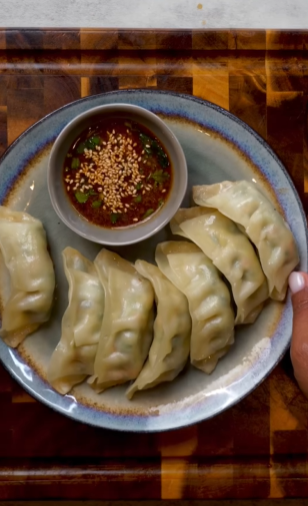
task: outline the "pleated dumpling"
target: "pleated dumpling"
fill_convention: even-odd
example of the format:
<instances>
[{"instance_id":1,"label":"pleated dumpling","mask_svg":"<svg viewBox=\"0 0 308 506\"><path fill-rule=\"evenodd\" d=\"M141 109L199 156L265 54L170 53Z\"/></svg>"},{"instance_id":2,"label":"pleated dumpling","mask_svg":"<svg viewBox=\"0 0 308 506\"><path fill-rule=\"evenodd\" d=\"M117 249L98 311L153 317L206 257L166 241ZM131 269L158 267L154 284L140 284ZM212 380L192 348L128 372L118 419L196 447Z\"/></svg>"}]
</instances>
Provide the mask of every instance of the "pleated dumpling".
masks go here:
<instances>
[{"instance_id":1,"label":"pleated dumpling","mask_svg":"<svg viewBox=\"0 0 308 506\"><path fill-rule=\"evenodd\" d=\"M94 375L89 379L89 383L98 393L108 388L137 378L147 357L153 336L154 302L154 293L151 283L140 275L131 263L123 259L115 253L102 249L95 259L94 263L105 291L105 309L100 338L94 366Z\"/></svg>"},{"instance_id":2,"label":"pleated dumpling","mask_svg":"<svg viewBox=\"0 0 308 506\"><path fill-rule=\"evenodd\" d=\"M2 317L2 325L0 336L10 346L15 347L19 345L25 337L36 330L41 324L49 319L52 304L55 285L55 278L53 265L48 251L45 231L41 222L24 212L13 211L0 205L0 241L1 259L10 276L10 294L6 301L2 290L2 302L3 306Z\"/></svg>"},{"instance_id":3,"label":"pleated dumpling","mask_svg":"<svg viewBox=\"0 0 308 506\"><path fill-rule=\"evenodd\" d=\"M216 366L218 361L228 350L234 341L234 315L231 306L230 295L217 270L211 261L195 244L184 241L179 242L171 241L158 244L155 257L158 267L173 284L187 296L192 322L190 358L193 365L207 373L211 373Z\"/></svg>"},{"instance_id":4,"label":"pleated dumpling","mask_svg":"<svg viewBox=\"0 0 308 506\"><path fill-rule=\"evenodd\" d=\"M206 186L194 186L193 191L193 198L196 204L217 209L240 226L257 248L261 264L268 281L270 297L276 300L284 300L286 293L289 275L297 265L299 261L299 257L296 242L288 225L270 201L263 194L254 183L243 180L235 182L226 181L217 184Z\"/></svg>"},{"instance_id":5,"label":"pleated dumpling","mask_svg":"<svg viewBox=\"0 0 308 506\"><path fill-rule=\"evenodd\" d=\"M232 221L216 210L199 207L194 207L187 209L179 209L170 224L172 232L191 240L198 245L230 283L237 308L236 324L247 323L253 323L263 308L264 302L268 297L268 285L253 247L248 239Z\"/></svg>"},{"instance_id":6,"label":"pleated dumpling","mask_svg":"<svg viewBox=\"0 0 308 506\"><path fill-rule=\"evenodd\" d=\"M72 387L94 373L94 362L97 350L100 334L104 311L104 290L100 282L96 269L93 264L76 250L67 246L62 253L65 274L69 284L68 305L62 320L62 332L60 341L52 355L47 374L48 380L55 389L62 394L68 393Z\"/></svg>"},{"instance_id":7,"label":"pleated dumpling","mask_svg":"<svg viewBox=\"0 0 308 506\"><path fill-rule=\"evenodd\" d=\"M187 299L184 294L169 281L156 266L141 260L137 260L135 264L137 271L151 282L154 290L157 309L157 313L154 324L154 338L150 349L148 358L138 377L128 390L126 395L130 400L136 391L152 388L162 382L171 381L181 372L188 360L190 349L191 321Z\"/></svg>"}]
</instances>

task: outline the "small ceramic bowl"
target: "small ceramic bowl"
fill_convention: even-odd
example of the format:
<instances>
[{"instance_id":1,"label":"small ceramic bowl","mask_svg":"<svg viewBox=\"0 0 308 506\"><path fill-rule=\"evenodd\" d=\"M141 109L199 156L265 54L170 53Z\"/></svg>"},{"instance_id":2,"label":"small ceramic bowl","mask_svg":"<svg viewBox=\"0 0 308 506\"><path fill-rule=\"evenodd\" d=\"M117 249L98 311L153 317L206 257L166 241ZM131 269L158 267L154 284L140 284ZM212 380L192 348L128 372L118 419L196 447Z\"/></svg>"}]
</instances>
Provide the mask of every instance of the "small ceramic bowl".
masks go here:
<instances>
[{"instance_id":1,"label":"small ceramic bowl","mask_svg":"<svg viewBox=\"0 0 308 506\"><path fill-rule=\"evenodd\" d=\"M93 242L113 246L122 246L139 242L155 234L169 222L180 206L185 194L187 186L187 163L181 145L173 133L160 118L153 113L141 107L128 104L111 104L93 108L77 116L61 131L54 144L50 154L48 170L48 189L52 204L60 219L77 234ZM67 196L63 181L62 172L65 158L74 140L87 128L91 127L104 116L111 117L115 115L120 115L137 122L151 131L161 142L169 156L173 170L172 186L165 204L149 218L136 224L124 227L112 228L105 228L92 223L78 213Z\"/></svg>"}]
</instances>

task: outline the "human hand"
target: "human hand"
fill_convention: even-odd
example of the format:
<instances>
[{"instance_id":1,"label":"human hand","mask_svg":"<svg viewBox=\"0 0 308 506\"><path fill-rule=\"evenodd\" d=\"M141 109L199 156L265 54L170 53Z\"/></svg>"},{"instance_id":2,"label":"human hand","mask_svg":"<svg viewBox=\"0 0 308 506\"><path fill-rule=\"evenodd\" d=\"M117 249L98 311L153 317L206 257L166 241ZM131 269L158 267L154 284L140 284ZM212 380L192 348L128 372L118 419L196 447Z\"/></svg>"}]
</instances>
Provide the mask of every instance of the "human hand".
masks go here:
<instances>
[{"instance_id":1,"label":"human hand","mask_svg":"<svg viewBox=\"0 0 308 506\"><path fill-rule=\"evenodd\" d=\"M307 398L308 396L308 274L301 272L293 272L289 278L289 286L292 294L293 314L293 328L291 346L291 359L294 370L294 374L299 386Z\"/></svg>"}]
</instances>

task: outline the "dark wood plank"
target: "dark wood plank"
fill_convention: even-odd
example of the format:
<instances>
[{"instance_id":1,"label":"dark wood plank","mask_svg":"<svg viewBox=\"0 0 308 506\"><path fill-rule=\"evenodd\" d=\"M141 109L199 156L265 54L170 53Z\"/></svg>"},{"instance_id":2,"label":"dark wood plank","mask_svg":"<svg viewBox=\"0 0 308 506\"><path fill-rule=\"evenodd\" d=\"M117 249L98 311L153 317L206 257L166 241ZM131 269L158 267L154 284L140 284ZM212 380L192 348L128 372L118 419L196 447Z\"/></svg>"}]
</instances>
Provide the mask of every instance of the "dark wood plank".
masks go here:
<instances>
[{"instance_id":1,"label":"dark wood plank","mask_svg":"<svg viewBox=\"0 0 308 506\"><path fill-rule=\"evenodd\" d=\"M195 50L227 50L229 46L229 31L225 30L226 31L220 30L221 31L211 30L192 30L192 48Z\"/></svg>"},{"instance_id":2,"label":"dark wood plank","mask_svg":"<svg viewBox=\"0 0 308 506\"><path fill-rule=\"evenodd\" d=\"M294 91L288 92L269 92L267 95L267 140L287 168L294 182L298 192L302 197L304 190L303 155L303 145L304 123L305 114L304 113L304 99L303 92Z\"/></svg>"},{"instance_id":3,"label":"dark wood plank","mask_svg":"<svg viewBox=\"0 0 308 506\"><path fill-rule=\"evenodd\" d=\"M232 50L244 50L242 49L251 50L266 50L266 30L232 30L229 32L228 43L228 48Z\"/></svg>"},{"instance_id":4,"label":"dark wood plank","mask_svg":"<svg viewBox=\"0 0 308 506\"><path fill-rule=\"evenodd\" d=\"M119 77L111 76L94 76L96 77L84 78L84 82L85 90L83 96L92 95L98 94L119 89Z\"/></svg>"},{"instance_id":5,"label":"dark wood plank","mask_svg":"<svg viewBox=\"0 0 308 506\"><path fill-rule=\"evenodd\" d=\"M20 500L26 497L35 500L66 498L82 500L101 499L115 500L128 498L135 499L146 499L150 494L153 499L160 499L160 468L159 461L142 462L131 459L127 461L123 459L121 463L108 460L103 462L98 460L89 462L83 461L73 461L65 460L60 464L56 461L37 461L34 467L29 460L16 462L7 460L0 464L0 500Z\"/></svg>"},{"instance_id":6,"label":"dark wood plank","mask_svg":"<svg viewBox=\"0 0 308 506\"><path fill-rule=\"evenodd\" d=\"M268 86L269 92L298 91L308 91L308 84L307 80L308 76L308 60L304 57L303 52L293 51L286 52L268 51L266 61L268 81Z\"/></svg>"},{"instance_id":7,"label":"dark wood plank","mask_svg":"<svg viewBox=\"0 0 308 506\"><path fill-rule=\"evenodd\" d=\"M279 50L277 51L286 50L295 50L293 49L302 50L304 47L304 41L307 36L307 31L291 30L280 31L278 30L268 30L266 34L266 46L268 50Z\"/></svg>"},{"instance_id":8,"label":"dark wood plank","mask_svg":"<svg viewBox=\"0 0 308 506\"><path fill-rule=\"evenodd\" d=\"M229 77L229 110L238 117L250 126L265 139L267 135L267 123L266 100L266 77L262 75L237 75L233 72L230 72Z\"/></svg>"},{"instance_id":9,"label":"dark wood plank","mask_svg":"<svg viewBox=\"0 0 308 506\"><path fill-rule=\"evenodd\" d=\"M152 30L136 30L132 31L124 30L120 30L118 40L118 49L133 50L154 50L158 48L157 37L156 31ZM162 42L160 48L164 48L165 46Z\"/></svg>"},{"instance_id":10,"label":"dark wood plank","mask_svg":"<svg viewBox=\"0 0 308 506\"><path fill-rule=\"evenodd\" d=\"M5 76L0 76L0 157L5 150L7 146L7 89L7 80ZM0 389L1 392L1 386Z\"/></svg>"},{"instance_id":11,"label":"dark wood plank","mask_svg":"<svg viewBox=\"0 0 308 506\"><path fill-rule=\"evenodd\" d=\"M177 51L188 50L192 48L192 31L188 30L158 30L156 33L156 49L162 49L173 50Z\"/></svg>"},{"instance_id":12,"label":"dark wood plank","mask_svg":"<svg viewBox=\"0 0 308 506\"><path fill-rule=\"evenodd\" d=\"M10 144L25 130L44 116L44 110L43 106L44 102L44 97L43 88L26 88L8 89L7 94L7 110L8 116L7 120L8 142Z\"/></svg>"},{"instance_id":13,"label":"dark wood plank","mask_svg":"<svg viewBox=\"0 0 308 506\"><path fill-rule=\"evenodd\" d=\"M0 50L5 50L6 48L6 35L5 31L0 29Z\"/></svg>"},{"instance_id":14,"label":"dark wood plank","mask_svg":"<svg viewBox=\"0 0 308 506\"><path fill-rule=\"evenodd\" d=\"M157 88L162 90L166 90L176 92L188 94L192 94L193 88L193 82L192 78L188 77L177 77L166 75L162 76L157 76Z\"/></svg>"},{"instance_id":15,"label":"dark wood plank","mask_svg":"<svg viewBox=\"0 0 308 506\"><path fill-rule=\"evenodd\" d=\"M6 40L6 49L11 50L21 49L22 50L32 50L53 49L62 50L69 49L73 50L80 49L80 35L79 30L73 29L31 29L31 28L22 30L18 29L9 29L5 30Z\"/></svg>"},{"instance_id":16,"label":"dark wood plank","mask_svg":"<svg viewBox=\"0 0 308 506\"><path fill-rule=\"evenodd\" d=\"M89 28L84 28L80 30L80 48L83 50L109 50L118 48L118 30L101 30Z\"/></svg>"},{"instance_id":17,"label":"dark wood plank","mask_svg":"<svg viewBox=\"0 0 308 506\"><path fill-rule=\"evenodd\" d=\"M76 76L49 76L44 78L44 115L48 114L56 109L76 100L80 98L81 94L81 82L80 77Z\"/></svg>"}]
</instances>

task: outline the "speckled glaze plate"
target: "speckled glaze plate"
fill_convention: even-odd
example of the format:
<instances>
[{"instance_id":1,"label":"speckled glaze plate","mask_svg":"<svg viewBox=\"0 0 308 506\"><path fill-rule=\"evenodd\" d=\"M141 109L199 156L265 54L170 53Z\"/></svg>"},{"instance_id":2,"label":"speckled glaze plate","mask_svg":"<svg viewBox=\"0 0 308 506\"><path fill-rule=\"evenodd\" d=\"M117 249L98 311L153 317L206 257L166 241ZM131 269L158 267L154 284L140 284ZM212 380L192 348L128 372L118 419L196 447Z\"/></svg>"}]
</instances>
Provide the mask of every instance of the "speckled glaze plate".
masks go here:
<instances>
[{"instance_id":1,"label":"speckled glaze plate","mask_svg":"<svg viewBox=\"0 0 308 506\"><path fill-rule=\"evenodd\" d=\"M265 192L278 206L288 222L296 238L300 253L300 269L307 270L307 234L304 215L299 198L285 169L267 144L250 128L226 111L210 103L188 96L156 91L134 90L108 93L80 100L58 110L43 119L28 130L11 145L0 162L0 202L17 210L25 210L42 221L46 229L57 280L56 300L50 321L25 340L18 350L10 349L0 341L0 358L13 377L33 396L56 410L77 420L102 427L128 431L161 431L181 427L212 417L242 399L264 379L280 360L289 345L292 325L292 310L289 294L285 303L269 302L255 324L237 328L235 344L210 377L189 366L174 382L137 394L131 402L124 397L127 386L116 387L97 396L86 383L75 387L69 395L61 396L46 382L46 370L50 356L60 338L62 316L66 307L68 288L61 261L61 251L69 245L79 250L90 259L94 258L101 247L80 238L60 222L49 201L46 176L49 153L53 142L63 127L76 115L95 106L116 102L122 102L140 105L158 114L175 133L183 147L188 163L189 183L184 205L190 205L190 190L193 184L208 184L228 179L245 179L257 181ZM153 262L155 245L171 236L168 226L155 236L142 243L117 250L128 260L143 258ZM10 288L7 273L0 270L0 283L2 294Z\"/></svg>"}]
</instances>

